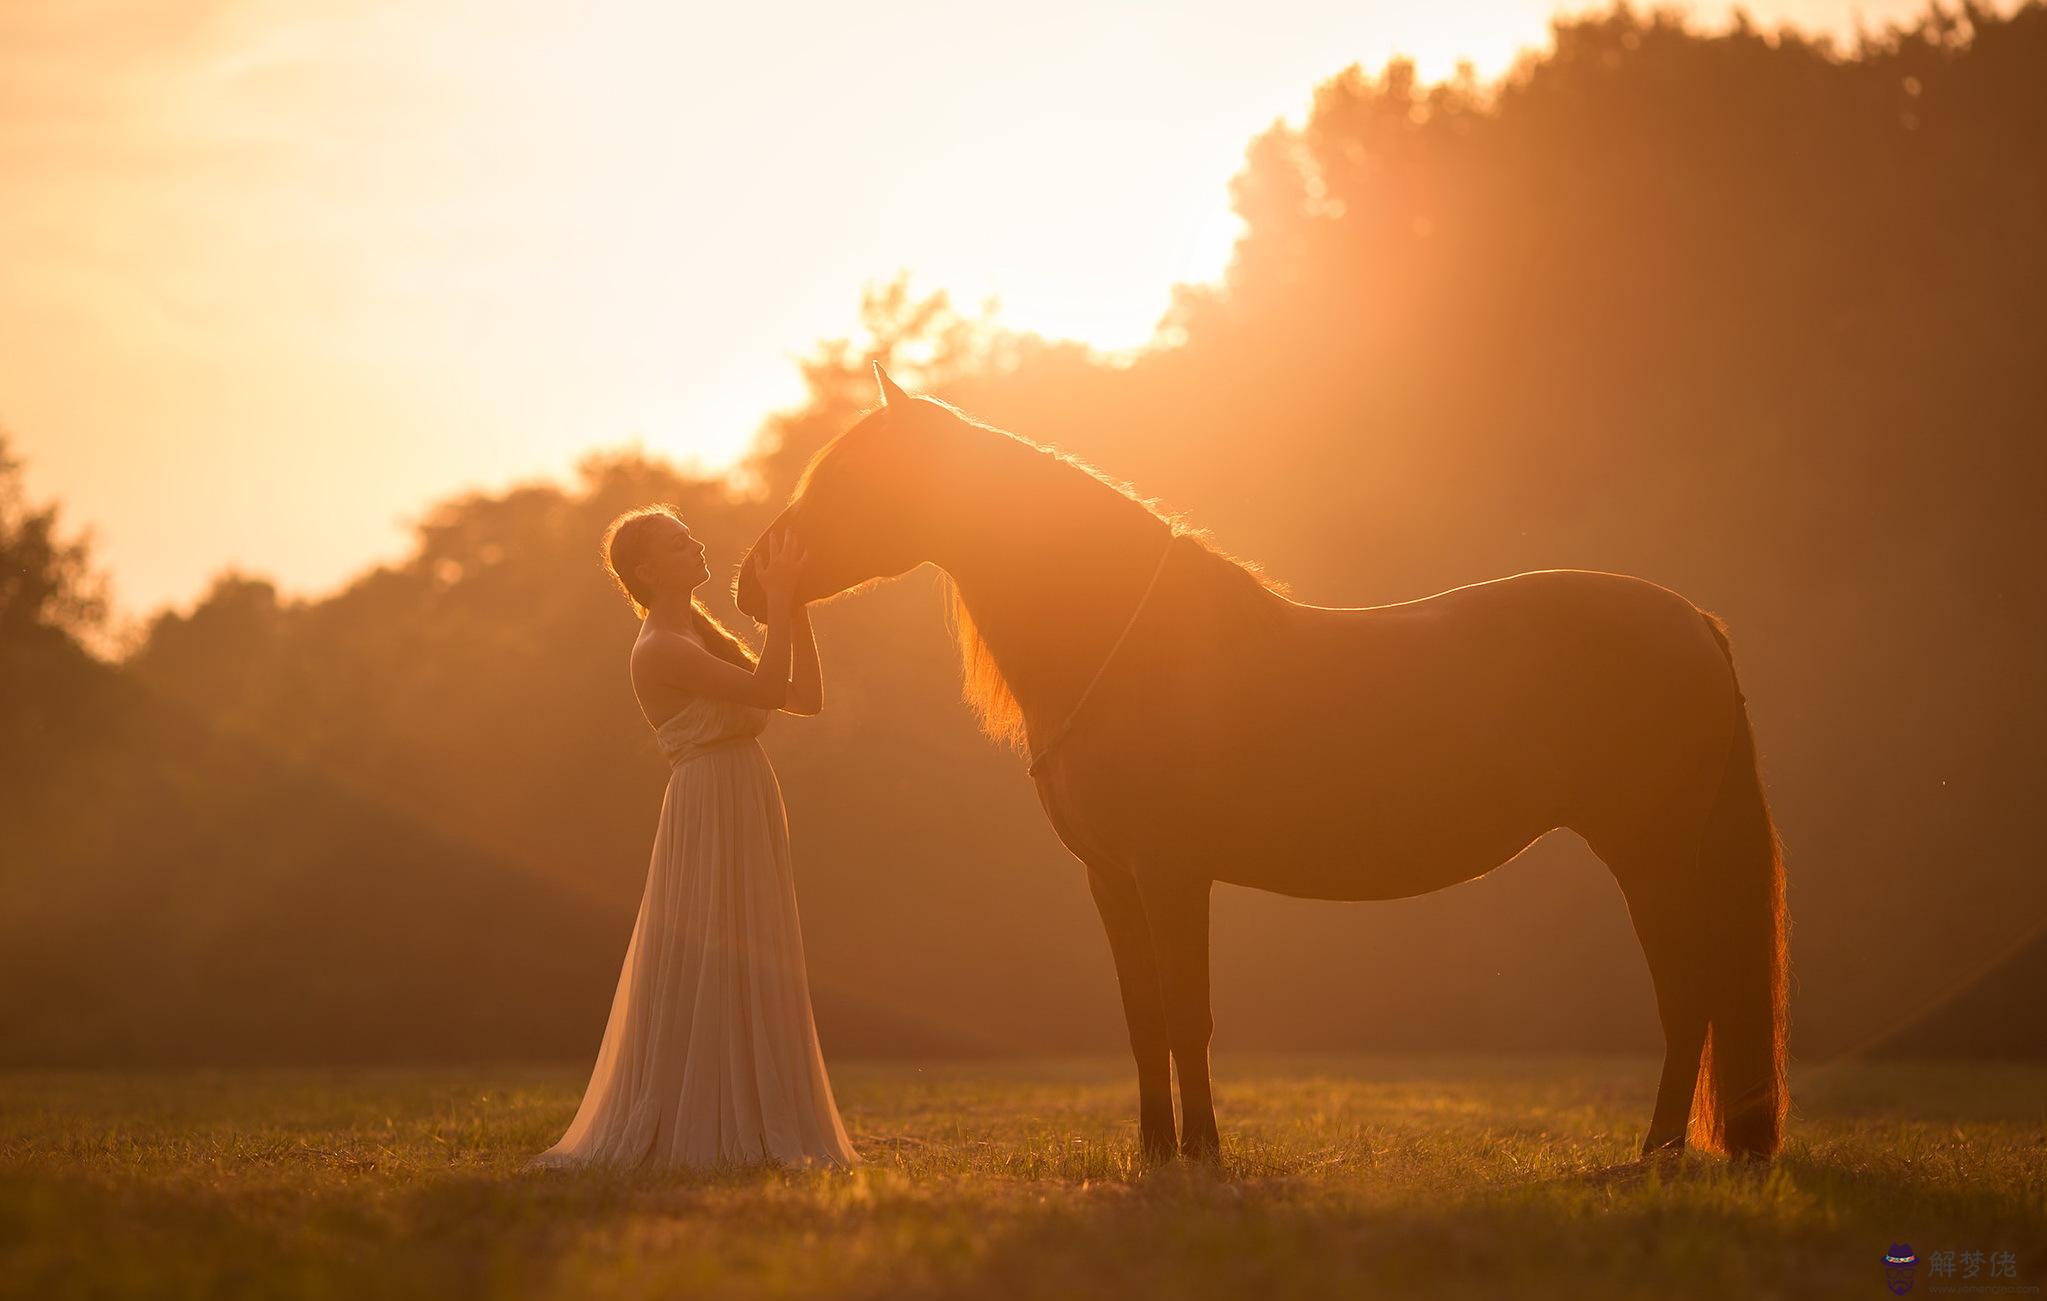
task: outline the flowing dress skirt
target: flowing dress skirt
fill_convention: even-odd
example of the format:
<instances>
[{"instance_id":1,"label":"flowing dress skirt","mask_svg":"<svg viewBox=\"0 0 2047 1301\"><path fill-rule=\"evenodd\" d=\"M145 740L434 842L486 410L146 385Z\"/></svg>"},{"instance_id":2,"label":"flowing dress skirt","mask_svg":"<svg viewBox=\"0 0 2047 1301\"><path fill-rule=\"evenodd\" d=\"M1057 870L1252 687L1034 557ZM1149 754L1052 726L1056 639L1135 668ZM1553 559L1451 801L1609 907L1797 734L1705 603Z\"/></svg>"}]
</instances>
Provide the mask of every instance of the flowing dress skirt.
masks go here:
<instances>
[{"instance_id":1,"label":"flowing dress skirt","mask_svg":"<svg viewBox=\"0 0 2047 1301\"><path fill-rule=\"evenodd\" d=\"M765 1162L846 1166L857 1162L834 1101L813 1021L781 791L766 755L752 735L686 748L670 772L646 886L591 1079L573 1121L559 1142L536 1159L536 1164L691 1167Z\"/></svg>"}]
</instances>

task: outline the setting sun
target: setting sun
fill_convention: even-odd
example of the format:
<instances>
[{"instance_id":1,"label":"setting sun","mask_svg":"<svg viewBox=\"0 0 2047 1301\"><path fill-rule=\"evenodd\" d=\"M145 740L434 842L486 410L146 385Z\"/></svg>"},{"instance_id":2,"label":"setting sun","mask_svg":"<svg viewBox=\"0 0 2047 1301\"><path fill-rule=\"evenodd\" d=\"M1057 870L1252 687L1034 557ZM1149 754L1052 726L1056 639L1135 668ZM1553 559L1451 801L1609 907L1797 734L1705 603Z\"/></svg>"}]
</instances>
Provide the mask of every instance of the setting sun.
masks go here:
<instances>
[{"instance_id":1,"label":"setting sun","mask_svg":"<svg viewBox=\"0 0 2047 1301\"><path fill-rule=\"evenodd\" d=\"M28 4L0 19L0 62L11 99L0 141L11 181L0 219L0 334L7 342L0 416L29 457L32 487L59 495L94 532L129 613L190 596L229 563L316 590L402 544L404 522L438 493L564 472L582 448L638 441L662 456L714 468L742 454L765 412L802 397L792 357L846 330L861 286L903 273L971 308L994 298L1008 326L1117 351L1146 343L1175 283L1217 278L1239 228L1226 194L1248 139L1276 117L1298 115L1314 82L1354 60L1372 68L1405 53L1432 79L1468 60L1486 78L1544 39L1550 6L1530 0L1382 9L1320 2L1129 11L893 6L884 9L434 4L161 9L144 21L126 5ZM1843 24L1849 9L1811 1L1774 7L1810 23ZM208 483L204 508L164 483Z\"/></svg>"}]
</instances>

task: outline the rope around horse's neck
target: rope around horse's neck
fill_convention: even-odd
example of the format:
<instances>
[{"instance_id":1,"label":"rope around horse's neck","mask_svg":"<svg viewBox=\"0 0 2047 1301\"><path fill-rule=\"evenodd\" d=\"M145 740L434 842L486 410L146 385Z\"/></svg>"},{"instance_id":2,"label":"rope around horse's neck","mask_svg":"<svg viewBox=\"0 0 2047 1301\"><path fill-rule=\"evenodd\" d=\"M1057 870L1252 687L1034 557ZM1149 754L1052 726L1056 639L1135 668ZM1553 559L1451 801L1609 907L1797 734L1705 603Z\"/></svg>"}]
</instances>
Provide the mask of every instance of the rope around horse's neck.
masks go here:
<instances>
[{"instance_id":1,"label":"rope around horse's neck","mask_svg":"<svg viewBox=\"0 0 2047 1301\"><path fill-rule=\"evenodd\" d=\"M1170 526L1166 545L1144 591L1121 631L1064 721L1032 759L1026 773L1035 778L1042 766L1064 741L1141 616L1158 584L1179 535Z\"/></svg>"}]
</instances>

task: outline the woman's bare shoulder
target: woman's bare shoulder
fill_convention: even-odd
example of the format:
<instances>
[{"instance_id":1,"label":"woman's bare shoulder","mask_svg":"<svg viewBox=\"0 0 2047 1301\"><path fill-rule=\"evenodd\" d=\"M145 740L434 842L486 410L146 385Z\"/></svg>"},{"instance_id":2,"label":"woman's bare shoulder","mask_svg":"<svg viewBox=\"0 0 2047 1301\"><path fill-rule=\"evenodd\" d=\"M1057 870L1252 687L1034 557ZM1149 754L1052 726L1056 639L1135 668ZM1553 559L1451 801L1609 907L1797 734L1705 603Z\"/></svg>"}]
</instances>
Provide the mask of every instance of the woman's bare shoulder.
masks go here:
<instances>
[{"instance_id":1,"label":"woman's bare shoulder","mask_svg":"<svg viewBox=\"0 0 2047 1301\"><path fill-rule=\"evenodd\" d=\"M642 629L629 652L628 669L637 689L643 683L651 684L673 676L678 669L685 671L695 661L708 654L701 642L692 636L675 630L648 626Z\"/></svg>"},{"instance_id":2,"label":"woman's bare shoulder","mask_svg":"<svg viewBox=\"0 0 2047 1301\"><path fill-rule=\"evenodd\" d=\"M635 697L651 725L671 715L690 696L683 681L693 660L707 654L701 643L691 636L672 629L644 627L629 652L628 675Z\"/></svg>"}]
</instances>

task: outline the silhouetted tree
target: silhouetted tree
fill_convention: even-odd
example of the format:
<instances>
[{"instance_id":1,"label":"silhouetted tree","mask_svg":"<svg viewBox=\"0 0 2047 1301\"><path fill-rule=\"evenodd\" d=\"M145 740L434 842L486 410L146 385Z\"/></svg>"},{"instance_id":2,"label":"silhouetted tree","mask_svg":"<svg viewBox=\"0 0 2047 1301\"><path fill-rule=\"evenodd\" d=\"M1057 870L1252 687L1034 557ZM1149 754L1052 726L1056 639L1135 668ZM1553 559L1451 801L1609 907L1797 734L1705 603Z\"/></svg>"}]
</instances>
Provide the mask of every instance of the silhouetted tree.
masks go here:
<instances>
[{"instance_id":1,"label":"silhouetted tree","mask_svg":"<svg viewBox=\"0 0 2047 1301\"><path fill-rule=\"evenodd\" d=\"M10 453L7 433L0 429L0 639L13 640L29 635L32 630L51 629L75 638L95 632L103 625L107 613L105 581L90 565L87 543L82 539L60 540L56 505L36 507L28 503L21 463Z\"/></svg>"},{"instance_id":2,"label":"silhouetted tree","mask_svg":"<svg viewBox=\"0 0 2047 1301\"><path fill-rule=\"evenodd\" d=\"M106 668L0 761L4 851L30 869L0 932L0 992L39 980L47 997L0 1001L0 1045L21 1060L186 1055L347 1057L573 1051L594 1043L641 884L662 771L624 675L633 619L597 571L596 538L618 509L671 499L711 549L713 605L738 624L721 580L818 448L874 401L869 359L997 424L1055 443L1133 481L1321 604L1399 600L1517 570L1569 564L1632 571L1669 584L1729 617L1790 853L1802 1051L1852 1045L1950 986L2047 908L2030 822L2047 719L2040 485L2047 480L2047 245L2047 7L2001 16L1970 7L1863 37L1851 52L1741 23L1719 36L1626 8L1558 23L1554 48L1496 84L1421 85L1407 64L1344 71L1317 89L1308 115L1252 140L1231 194L1247 228L1221 285L1180 289L1152 349L1127 362L1011 332L898 280L865 296L853 331L804 359L807 402L766 420L754 456L727 480L693 476L636 451L593 454L572 481L462 496L427 511L409 554L317 599L283 600L263 578L224 574L191 612L162 614L118 675ZM925 574L820 611L828 710L767 732L789 797L808 947L829 1052L1114 1049L1122 1036L1107 958L1079 875L1051 837L1015 759L981 743L960 701L935 582ZM1551 842L1479 885L1355 910L1219 891L1215 968L1220 1041L1239 1047L1653 1045L1656 1023L1618 892L1575 845ZM0 544L27 558L0 617L75 645L97 609L89 567L0 475ZM241 1020L226 1012L254 982L266 996Z\"/></svg>"}]
</instances>

